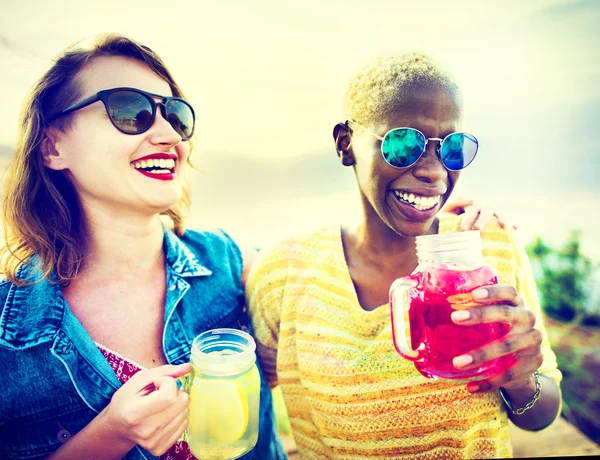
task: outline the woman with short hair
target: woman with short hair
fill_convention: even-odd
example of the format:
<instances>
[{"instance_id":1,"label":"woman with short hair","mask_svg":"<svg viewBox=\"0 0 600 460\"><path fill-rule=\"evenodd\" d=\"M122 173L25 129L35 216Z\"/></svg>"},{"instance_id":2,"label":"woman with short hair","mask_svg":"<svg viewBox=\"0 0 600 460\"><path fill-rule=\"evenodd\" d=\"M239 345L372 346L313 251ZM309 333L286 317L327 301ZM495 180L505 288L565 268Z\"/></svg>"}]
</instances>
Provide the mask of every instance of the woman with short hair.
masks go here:
<instances>
[{"instance_id":1,"label":"woman with short hair","mask_svg":"<svg viewBox=\"0 0 600 460\"><path fill-rule=\"evenodd\" d=\"M467 325L491 322L507 322L511 332L492 344L454 358L453 364L456 369L473 369L493 359L514 354L514 365L489 378L467 384L448 380L429 380L418 372L412 362L400 357L393 346L388 292L395 279L410 275L417 266L416 236L460 231L463 217L438 213L452 192L462 172L476 156L477 139L462 131L463 104L459 88L450 75L432 59L418 52L375 57L354 75L345 94L341 120L332 130L340 163L354 171L359 191L359 220L293 237L262 251L250 273L246 291L261 363L271 386L280 385L301 459L491 458L512 456L507 420L526 430L539 430L550 424L559 414L560 396L558 386L561 376L543 326L535 284L526 255L511 227L503 229L494 222L481 233L485 260L496 270L500 283L473 292L478 306L452 313L453 323Z\"/></svg>"}]
</instances>

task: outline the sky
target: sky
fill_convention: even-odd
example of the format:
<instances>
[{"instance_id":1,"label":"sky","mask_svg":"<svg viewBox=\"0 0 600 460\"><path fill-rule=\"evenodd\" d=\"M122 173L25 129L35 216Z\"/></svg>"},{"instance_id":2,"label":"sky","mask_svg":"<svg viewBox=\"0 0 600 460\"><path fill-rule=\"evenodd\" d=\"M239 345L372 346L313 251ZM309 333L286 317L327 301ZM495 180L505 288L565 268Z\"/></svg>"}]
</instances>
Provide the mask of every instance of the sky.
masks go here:
<instances>
[{"instance_id":1,"label":"sky","mask_svg":"<svg viewBox=\"0 0 600 460\"><path fill-rule=\"evenodd\" d=\"M247 242L259 246L281 236L340 221L355 212L357 201L352 171L338 164L330 132L340 116L340 105L345 86L355 69L367 58L380 52L418 50L431 54L452 72L463 89L465 105L464 129L480 139L479 156L462 176L456 193L481 200L517 223L524 244L538 234L557 246L565 242L571 230L581 229L584 251L600 262L600 182L597 178L600 160L600 0L418 1L385 0L355 1L302 0L157 1L131 2L108 0L95 3L70 0L40 1L0 1L0 88L4 97L0 114L0 145L14 146L20 107L28 90L62 48L100 33L117 32L131 36L158 51L198 112L197 145L193 158L200 171L192 175L193 225L225 227Z\"/></svg>"}]
</instances>

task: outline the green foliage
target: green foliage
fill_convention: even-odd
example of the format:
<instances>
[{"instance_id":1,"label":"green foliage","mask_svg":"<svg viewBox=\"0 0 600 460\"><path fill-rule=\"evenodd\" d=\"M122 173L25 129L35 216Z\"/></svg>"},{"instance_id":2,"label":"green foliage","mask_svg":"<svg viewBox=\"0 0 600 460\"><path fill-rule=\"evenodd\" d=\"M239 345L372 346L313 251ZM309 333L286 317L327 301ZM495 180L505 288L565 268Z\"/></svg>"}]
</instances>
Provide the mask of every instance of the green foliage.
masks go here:
<instances>
[{"instance_id":1,"label":"green foliage","mask_svg":"<svg viewBox=\"0 0 600 460\"><path fill-rule=\"evenodd\" d=\"M563 399L563 416L572 424L576 426L596 443L600 443L600 388L597 384L598 375L600 375L600 336L596 328L588 327L565 323L547 318L545 326L552 346L557 358L557 364L563 375L563 379L560 385Z\"/></svg>"},{"instance_id":2,"label":"green foliage","mask_svg":"<svg viewBox=\"0 0 600 460\"><path fill-rule=\"evenodd\" d=\"M597 304L594 308L590 308L592 275L594 270L591 260L581 252L579 232L572 232L570 240L560 249L555 249L545 244L541 237L537 237L532 244L526 248L532 261L541 297L542 307L548 315L557 319L578 324L596 325L600 324L600 314Z\"/></svg>"}]
</instances>

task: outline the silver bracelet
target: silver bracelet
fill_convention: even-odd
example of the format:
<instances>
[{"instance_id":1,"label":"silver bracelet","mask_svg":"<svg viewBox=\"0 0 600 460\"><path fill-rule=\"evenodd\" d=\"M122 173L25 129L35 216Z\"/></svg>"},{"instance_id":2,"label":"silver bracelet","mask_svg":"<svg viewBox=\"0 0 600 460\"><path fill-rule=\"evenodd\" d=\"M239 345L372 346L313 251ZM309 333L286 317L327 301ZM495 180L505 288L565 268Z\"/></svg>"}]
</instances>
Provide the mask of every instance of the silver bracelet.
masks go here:
<instances>
[{"instance_id":1,"label":"silver bracelet","mask_svg":"<svg viewBox=\"0 0 600 460\"><path fill-rule=\"evenodd\" d=\"M535 404L539 398L541 394L542 385L539 373L536 371L533 373L535 382L535 388L536 390L531 400L524 406L515 410L509 400L508 396L505 392L506 390L500 386L499 392L504 402L508 408L513 414L518 415L522 415L526 411L532 408Z\"/></svg>"}]
</instances>

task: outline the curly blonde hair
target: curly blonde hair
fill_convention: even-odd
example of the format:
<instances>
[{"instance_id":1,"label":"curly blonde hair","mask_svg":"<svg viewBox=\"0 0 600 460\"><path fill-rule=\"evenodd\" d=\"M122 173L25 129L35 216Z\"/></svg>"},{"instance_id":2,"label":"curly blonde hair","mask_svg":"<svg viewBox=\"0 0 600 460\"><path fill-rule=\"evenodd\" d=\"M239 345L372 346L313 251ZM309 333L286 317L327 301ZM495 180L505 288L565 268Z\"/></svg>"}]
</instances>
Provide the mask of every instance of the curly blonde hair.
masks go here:
<instances>
[{"instance_id":1,"label":"curly blonde hair","mask_svg":"<svg viewBox=\"0 0 600 460\"><path fill-rule=\"evenodd\" d=\"M419 87L428 87L447 88L453 91L458 91L458 86L452 76L430 57L420 52L409 52L407 53L383 54L374 57L364 64L352 77L347 87L343 101L342 114L344 120L351 119L367 124L381 122L397 105L397 101L405 95L407 91Z\"/></svg>"},{"instance_id":2,"label":"curly blonde hair","mask_svg":"<svg viewBox=\"0 0 600 460\"><path fill-rule=\"evenodd\" d=\"M84 256L87 232L78 195L65 172L45 168L40 147L48 127L54 126L63 131L68 128L73 119L68 115L53 121L53 115L68 107L82 96L76 76L93 58L101 56L122 56L145 63L151 70L168 83L174 96L185 97L160 57L149 48L127 37L112 34L99 37L90 47L69 48L61 54L34 86L26 100L20 120L16 153L7 170L3 207L3 219L5 244L0 250L0 271L12 282L20 285L33 283L41 280L21 280L18 275L20 267L37 256L43 278L64 286L77 276ZM162 213L170 222L178 235L184 234L184 216L189 209L190 201L189 190L184 182L182 198L179 203Z\"/></svg>"}]
</instances>

